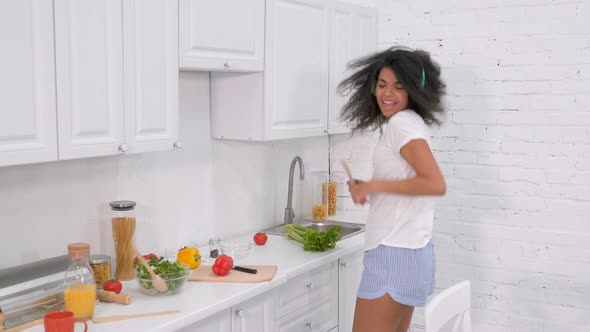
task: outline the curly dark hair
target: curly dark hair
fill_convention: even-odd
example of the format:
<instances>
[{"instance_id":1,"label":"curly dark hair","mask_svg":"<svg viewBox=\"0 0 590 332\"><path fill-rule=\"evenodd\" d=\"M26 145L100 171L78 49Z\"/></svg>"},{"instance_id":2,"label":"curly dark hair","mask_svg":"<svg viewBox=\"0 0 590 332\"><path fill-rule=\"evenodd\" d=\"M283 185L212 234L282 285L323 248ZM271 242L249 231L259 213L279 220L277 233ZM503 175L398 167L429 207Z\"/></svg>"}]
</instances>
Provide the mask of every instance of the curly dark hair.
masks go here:
<instances>
[{"instance_id":1,"label":"curly dark hair","mask_svg":"<svg viewBox=\"0 0 590 332\"><path fill-rule=\"evenodd\" d=\"M352 126L353 133L359 130L380 128L387 120L380 110L373 92L382 68L388 67L393 70L398 80L405 88L409 96L408 107L416 112L429 125L441 123L436 114L442 113L444 109L442 102L446 86L441 77L440 66L432 60L428 52L421 50L414 50L398 46L356 60L349 64L349 68L354 71L352 75L341 82L338 86L338 93L345 95L350 95L349 99L342 109L342 118Z\"/></svg>"}]
</instances>

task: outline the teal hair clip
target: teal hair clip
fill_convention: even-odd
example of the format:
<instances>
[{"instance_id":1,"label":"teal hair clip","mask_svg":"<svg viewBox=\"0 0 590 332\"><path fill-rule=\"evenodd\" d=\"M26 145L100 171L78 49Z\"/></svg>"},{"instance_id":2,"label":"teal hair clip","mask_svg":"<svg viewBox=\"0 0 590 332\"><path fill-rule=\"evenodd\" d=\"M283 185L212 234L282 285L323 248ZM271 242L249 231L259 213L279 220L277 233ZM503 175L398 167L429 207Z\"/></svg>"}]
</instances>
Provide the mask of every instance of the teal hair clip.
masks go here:
<instances>
[{"instance_id":1,"label":"teal hair clip","mask_svg":"<svg viewBox=\"0 0 590 332\"><path fill-rule=\"evenodd\" d=\"M423 90L425 86L426 80L426 75L424 69L422 69L422 75L420 85L420 89Z\"/></svg>"}]
</instances>

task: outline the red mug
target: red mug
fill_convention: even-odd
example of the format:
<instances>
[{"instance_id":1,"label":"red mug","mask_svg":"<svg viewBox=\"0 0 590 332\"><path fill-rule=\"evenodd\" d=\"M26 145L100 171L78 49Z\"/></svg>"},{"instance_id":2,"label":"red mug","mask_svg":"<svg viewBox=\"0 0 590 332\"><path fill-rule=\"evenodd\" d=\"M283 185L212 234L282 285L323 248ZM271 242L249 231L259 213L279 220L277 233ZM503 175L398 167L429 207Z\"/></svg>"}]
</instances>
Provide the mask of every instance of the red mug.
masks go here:
<instances>
[{"instance_id":1,"label":"red mug","mask_svg":"<svg viewBox=\"0 0 590 332\"><path fill-rule=\"evenodd\" d=\"M48 313L44 316L44 320L45 332L74 332L74 324L77 322L82 322L84 325L84 332L87 332L87 325L85 320L81 318L74 318L74 313L70 311L58 311Z\"/></svg>"}]
</instances>

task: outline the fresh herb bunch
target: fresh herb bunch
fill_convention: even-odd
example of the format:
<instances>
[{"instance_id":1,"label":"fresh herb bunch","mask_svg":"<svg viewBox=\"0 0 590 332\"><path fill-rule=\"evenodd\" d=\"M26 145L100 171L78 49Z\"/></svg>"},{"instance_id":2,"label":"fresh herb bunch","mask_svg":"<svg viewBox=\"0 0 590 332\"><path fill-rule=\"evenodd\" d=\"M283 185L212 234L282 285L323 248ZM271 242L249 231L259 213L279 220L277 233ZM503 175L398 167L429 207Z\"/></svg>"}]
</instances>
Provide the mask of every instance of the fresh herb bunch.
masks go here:
<instances>
[{"instance_id":1,"label":"fresh herb bunch","mask_svg":"<svg viewBox=\"0 0 590 332\"><path fill-rule=\"evenodd\" d=\"M165 293L174 293L185 281L185 277L187 274L186 267L178 262L172 262L161 257L153 256L148 260L146 260L156 274L162 277L162 278L166 283L168 287L168 291ZM148 291L153 291L157 292L152 285L151 276L147 269L141 264L136 264L136 271L137 277L141 279L140 283L143 288Z\"/></svg>"},{"instance_id":2,"label":"fresh herb bunch","mask_svg":"<svg viewBox=\"0 0 590 332\"><path fill-rule=\"evenodd\" d=\"M341 228L338 226L333 226L326 232L318 232L309 228L296 224L288 224L284 226L283 232L290 238L298 242L302 243L304 247L304 251L324 251L328 249L333 249L335 246L337 241L341 239Z\"/></svg>"}]
</instances>

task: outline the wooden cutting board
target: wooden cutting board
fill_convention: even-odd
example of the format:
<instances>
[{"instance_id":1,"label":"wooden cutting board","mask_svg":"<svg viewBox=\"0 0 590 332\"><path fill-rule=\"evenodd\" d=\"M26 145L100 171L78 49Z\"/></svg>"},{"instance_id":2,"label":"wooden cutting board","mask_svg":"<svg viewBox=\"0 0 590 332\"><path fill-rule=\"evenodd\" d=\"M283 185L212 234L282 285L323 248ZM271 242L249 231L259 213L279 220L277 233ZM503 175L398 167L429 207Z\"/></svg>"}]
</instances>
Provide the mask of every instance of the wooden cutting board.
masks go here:
<instances>
[{"instance_id":1,"label":"wooden cutting board","mask_svg":"<svg viewBox=\"0 0 590 332\"><path fill-rule=\"evenodd\" d=\"M201 265L196 270L192 271L188 278L188 281L217 282L242 283L257 283L272 280L277 270L277 265L239 265L245 267L257 269L257 274L252 274L234 270L230 270L229 274L225 276L218 276L213 273L211 269L211 265Z\"/></svg>"}]
</instances>

